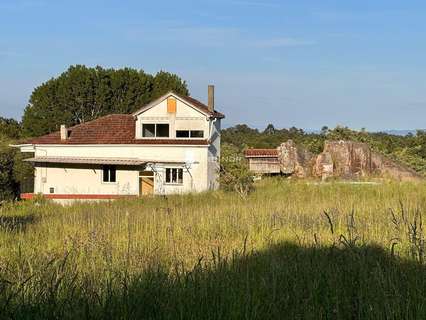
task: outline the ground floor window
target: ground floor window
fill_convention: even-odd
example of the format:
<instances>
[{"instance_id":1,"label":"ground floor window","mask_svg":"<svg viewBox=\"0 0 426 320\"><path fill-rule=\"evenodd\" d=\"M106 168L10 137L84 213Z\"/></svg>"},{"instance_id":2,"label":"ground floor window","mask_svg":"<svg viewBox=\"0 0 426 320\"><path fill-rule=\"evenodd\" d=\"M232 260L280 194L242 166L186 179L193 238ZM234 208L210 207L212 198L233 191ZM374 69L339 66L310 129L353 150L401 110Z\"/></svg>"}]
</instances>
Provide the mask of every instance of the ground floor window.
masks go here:
<instances>
[{"instance_id":1,"label":"ground floor window","mask_svg":"<svg viewBox=\"0 0 426 320\"><path fill-rule=\"evenodd\" d=\"M103 167L103 182L116 182L116 166L108 165L104 166Z\"/></svg>"},{"instance_id":2,"label":"ground floor window","mask_svg":"<svg viewBox=\"0 0 426 320\"><path fill-rule=\"evenodd\" d=\"M166 168L166 183L169 184L183 184L183 169L181 168Z\"/></svg>"}]
</instances>

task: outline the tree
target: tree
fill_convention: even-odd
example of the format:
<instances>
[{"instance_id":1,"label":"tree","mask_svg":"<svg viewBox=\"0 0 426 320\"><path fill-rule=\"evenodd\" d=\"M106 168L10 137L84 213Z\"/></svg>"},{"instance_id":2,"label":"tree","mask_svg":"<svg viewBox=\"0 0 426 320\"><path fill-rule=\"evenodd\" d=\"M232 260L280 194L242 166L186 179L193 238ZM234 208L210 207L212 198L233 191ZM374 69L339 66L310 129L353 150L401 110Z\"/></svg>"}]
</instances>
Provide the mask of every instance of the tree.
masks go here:
<instances>
[{"instance_id":1,"label":"tree","mask_svg":"<svg viewBox=\"0 0 426 320\"><path fill-rule=\"evenodd\" d=\"M326 136L328 134L329 130L328 126L323 126L321 129L320 134L324 136Z\"/></svg>"},{"instance_id":2,"label":"tree","mask_svg":"<svg viewBox=\"0 0 426 320\"><path fill-rule=\"evenodd\" d=\"M16 139L20 137L21 135L21 126L16 120L7 118L0 117L0 136L6 137L12 139Z\"/></svg>"},{"instance_id":3,"label":"tree","mask_svg":"<svg viewBox=\"0 0 426 320\"><path fill-rule=\"evenodd\" d=\"M15 198L17 191L19 187L13 177L14 158L14 154L11 149L6 147L0 146L0 168L1 166L0 175L0 202L5 200L9 200Z\"/></svg>"},{"instance_id":4,"label":"tree","mask_svg":"<svg viewBox=\"0 0 426 320\"><path fill-rule=\"evenodd\" d=\"M277 131L276 130L273 124L268 124L264 131L262 132L265 134L273 134Z\"/></svg>"},{"instance_id":5,"label":"tree","mask_svg":"<svg viewBox=\"0 0 426 320\"><path fill-rule=\"evenodd\" d=\"M253 174L249 170L246 162L243 156L239 151L237 147L229 144L223 144L221 152L221 157L220 162L221 166L220 175L220 184L223 189L227 191L233 191L237 192L240 196L245 197L254 189L253 178Z\"/></svg>"},{"instance_id":6,"label":"tree","mask_svg":"<svg viewBox=\"0 0 426 320\"><path fill-rule=\"evenodd\" d=\"M61 123L70 126L92 120L100 116L113 113L131 113L156 98L172 90L179 94L188 95L187 84L176 75L162 71L153 76L142 71L129 68L119 69L105 69L101 67L90 68L82 65L72 66L57 78L53 78L34 89L24 113L22 121L23 133L27 136L39 136L59 129Z\"/></svg>"},{"instance_id":7,"label":"tree","mask_svg":"<svg viewBox=\"0 0 426 320\"><path fill-rule=\"evenodd\" d=\"M152 99L156 99L164 94L169 91L173 91L177 94L183 95L185 96L189 95L189 91L188 91L186 82L176 75L164 71L160 71L154 76L153 82Z\"/></svg>"},{"instance_id":8,"label":"tree","mask_svg":"<svg viewBox=\"0 0 426 320\"><path fill-rule=\"evenodd\" d=\"M7 200L11 200L15 198L18 194L19 186L18 182L14 178L14 171L16 150L8 146L12 142L9 138L5 136L0 134L0 198L0 202Z\"/></svg>"}]
</instances>

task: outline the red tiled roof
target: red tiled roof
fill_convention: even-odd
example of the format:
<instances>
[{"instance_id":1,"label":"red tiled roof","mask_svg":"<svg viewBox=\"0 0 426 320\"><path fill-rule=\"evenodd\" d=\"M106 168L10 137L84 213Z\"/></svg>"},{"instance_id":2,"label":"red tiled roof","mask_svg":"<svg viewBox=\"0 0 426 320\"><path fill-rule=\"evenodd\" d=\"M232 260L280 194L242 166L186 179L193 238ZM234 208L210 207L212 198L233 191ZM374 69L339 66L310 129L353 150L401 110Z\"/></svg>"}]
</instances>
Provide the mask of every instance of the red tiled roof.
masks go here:
<instances>
[{"instance_id":1,"label":"red tiled roof","mask_svg":"<svg viewBox=\"0 0 426 320\"><path fill-rule=\"evenodd\" d=\"M173 93L177 96L184 100L185 100L190 103L201 111L208 114L213 117L216 118L222 118L226 117L221 113L215 110L212 113L209 109L208 106L198 100L188 96L179 95L175 93Z\"/></svg>"},{"instance_id":2,"label":"red tiled roof","mask_svg":"<svg viewBox=\"0 0 426 320\"><path fill-rule=\"evenodd\" d=\"M55 132L39 137L28 140L24 143L31 144L58 144L71 145L75 144L79 145L84 144L165 144L188 145L208 145L208 140L184 139L135 139L135 120L132 115L122 114L112 114L84 123L68 128L69 136L67 140L61 140L59 131Z\"/></svg>"},{"instance_id":3,"label":"red tiled roof","mask_svg":"<svg viewBox=\"0 0 426 320\"><path fill-rule=\"evenodd\" d=\"M248 149L244 151L245 157L278 157L278 153L277 149Z\"/></svg>"}]
</instances>

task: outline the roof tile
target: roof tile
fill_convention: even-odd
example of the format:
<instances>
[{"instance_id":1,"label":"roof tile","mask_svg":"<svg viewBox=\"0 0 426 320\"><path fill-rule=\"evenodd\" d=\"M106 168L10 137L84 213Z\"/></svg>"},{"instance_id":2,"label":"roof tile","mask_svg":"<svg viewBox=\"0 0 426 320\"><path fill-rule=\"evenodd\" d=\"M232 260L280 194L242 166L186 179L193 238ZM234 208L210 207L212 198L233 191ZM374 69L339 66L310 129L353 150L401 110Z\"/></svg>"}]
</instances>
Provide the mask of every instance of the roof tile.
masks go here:
<instances>
[{"instance_id":1,"label":"roof tile","mask_svg":"<svg viewBox=\"0 0 426 320\"><path fill-rule=\"evenodd\" d=\"M152 144L199 145L208 145L208 140L192 139L135 139L135 120L132 115L122 114L112 114L68 128L69 136L67 140L61 140L59 131L55 132L39 137L27 140L25 143L30 144L59 144L70 145L93 144Z\"/></svg>"},{"instance_id":2,"label":"roof tile","mask_svg":"<svg viewBox=\"0 0 426 320\"><path fill-rule=\"evenodd\" d=\"M245 157L278 157L278 150L276 149L246 149L244 153Z\"/></svg>"}]
</instances>

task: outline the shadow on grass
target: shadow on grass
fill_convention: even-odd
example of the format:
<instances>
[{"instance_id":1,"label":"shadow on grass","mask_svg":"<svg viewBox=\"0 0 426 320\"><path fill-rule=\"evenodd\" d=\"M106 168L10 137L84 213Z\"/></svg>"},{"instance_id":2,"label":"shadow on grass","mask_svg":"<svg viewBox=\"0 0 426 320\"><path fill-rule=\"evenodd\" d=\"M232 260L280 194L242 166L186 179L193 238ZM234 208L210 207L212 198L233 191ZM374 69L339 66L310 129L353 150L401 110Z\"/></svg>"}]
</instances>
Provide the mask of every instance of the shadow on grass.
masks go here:
<instances>
[{"instance_id":1,"label":"shadow on grass","mask_svg":"<svg viewBox=\"0 0 426 320\"><path fill-rule=\"evenodd\" d=\"M207 266L201 262L190 272L178 273L172 276L158 269L132 277L126 276L125 272L113 278L104 279L104 287L92 288L88 279L71 282L74 276L69 272L55 292L33 292L34 297L13 298L9 305L2 303L4 315L13 318L59 318L63 319L86 318L111 319L426 319L426 267L419 264L393 257L381 248L368 246L349 248L302 247L289 243L281 243L264 251L247 255L236 255L230 260L215 259L213 265ZM37 286L42 290L50 286L41 283Z\"/></svg>"},{"instance_id":2,"label":"shadow on grass","mask_svg":"<svg viewBox=\"0 0 426 320\"><path fill-rule=\"evenodd\" d=\"M0 216L0 230L7 231L11 231L16 232L21 231L25 231L27 226L36 222L37 218L33 215L28 215L24 216Z\"/></svg>"}]
</instances>

